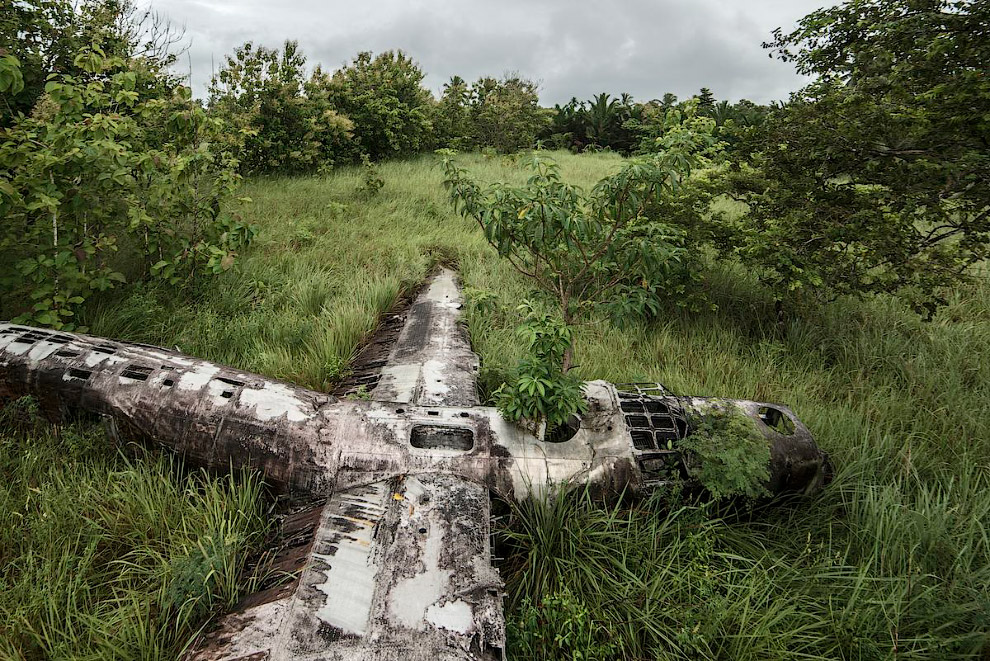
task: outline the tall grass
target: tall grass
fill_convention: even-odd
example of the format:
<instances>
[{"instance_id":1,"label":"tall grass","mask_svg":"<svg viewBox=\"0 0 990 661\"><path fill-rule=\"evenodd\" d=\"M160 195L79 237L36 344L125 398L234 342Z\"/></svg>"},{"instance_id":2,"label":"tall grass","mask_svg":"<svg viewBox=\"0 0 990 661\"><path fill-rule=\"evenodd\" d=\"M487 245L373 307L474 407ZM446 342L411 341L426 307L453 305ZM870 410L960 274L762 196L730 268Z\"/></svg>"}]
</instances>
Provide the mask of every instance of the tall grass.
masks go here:
<instances>
[{"instance_id":1,"label":"tall grass","mask_svg":"<svg viewBox=\"0 0 990 661\"><path fill-rule=\"evenodd\" d=\"M665 495L639 505L604 508L584 499L530 503L514 508L502 533L507 552L503 574L508 580L512 658L755 659L917 659L988 658L990 651L990 284L986 277L951 294L949 304L931 323L919 320L894 299L843 300L780 322L771 301L750 274L731 264L717 264L705 276L716 310L691 314L674 306L654 320L617 329L602 319L577 329L576 362L580 376L618 381L660 380L678 392L780 401L792 406L836 462L836 478L822 496L748 511L720 510ZM518 360L516 305L532 288L493 254L472 224L452 214L431 158L380 165L386 188L372 198L360 193L361 171L348 168L325 178L253 180L244 189L254 202L245 213L262 227L258 242L235 271L182 295L152 286L98 302L84 320L95 333L180 347L183 351L325 389L342 376L361 338L372 331L380 314L438 263L456 264L469 291L491 294L485 306L468 306L467 324L482 361L483 386L497 385ZM622 163L612 155L559 155L564 177L586 187ZM508 161L468 155L462 160L481 178L517 180L524 176ZM83 562L87 546L72 545L71 562ZM29 555L34 540L15 556Z\"/></svg>"},{"instance_id":2,"label":"tall grass","mask_svg":"<svg viewBox=\"0 0 990 661\"><path fill-rule=\"evenodd\" d=\"M39 420L26 399L5 410L0 433L0 577L0 659L174 659L181 653L211 612L232 606L240 594L239 579L247 553L258 545L267 530L266 511L259 480L249 475L213 477L201 472L185 473L175 458L162 456L134 459L114 451L101 427L80 423L54 430Z\"/></svg>"}]
</instances>

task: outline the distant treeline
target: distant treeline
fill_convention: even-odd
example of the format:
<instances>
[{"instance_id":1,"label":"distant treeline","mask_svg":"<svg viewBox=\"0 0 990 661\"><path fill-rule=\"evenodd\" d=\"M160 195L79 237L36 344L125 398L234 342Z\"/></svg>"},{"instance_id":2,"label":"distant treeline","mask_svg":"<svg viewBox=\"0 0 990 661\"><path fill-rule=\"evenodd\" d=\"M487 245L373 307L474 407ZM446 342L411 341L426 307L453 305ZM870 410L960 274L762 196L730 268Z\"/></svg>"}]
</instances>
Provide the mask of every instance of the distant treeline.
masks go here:
<instances>
[{"instance_id":1,"label":"distant treeline","mask_svg":"<svg viewBox=\"0 0 990 661\"><path fill-rule=\"evenodd\" d=\"M229 134L231 148L239 153L244 172L291 172L310 171L359 160L362 154L376 160L438 148L493 150L502 154L540 146L578 151L607 149L626 154L652 150L669 111L684 107L672 93L647 102L635 102L629 93L613 97L604 92L585 102L574 99L562 106L540 107L537 84L518 75L480 78L472 84L455 75L445 84L439 100L421 84L425 74L414 61L400 51L387 51L376 56L366 52L358 54L349 64L330 74L319 65L307 75L306 60L296 41L288 41L275 50L247 42L230 55L210 85L208 110L235 130ZM710 90L703 87L696 97L699 113L714 118L722 136L731 141L736 128L762 123L770 108L745 100L735 104L716 100Z\"/></svg>"}]
</instances>

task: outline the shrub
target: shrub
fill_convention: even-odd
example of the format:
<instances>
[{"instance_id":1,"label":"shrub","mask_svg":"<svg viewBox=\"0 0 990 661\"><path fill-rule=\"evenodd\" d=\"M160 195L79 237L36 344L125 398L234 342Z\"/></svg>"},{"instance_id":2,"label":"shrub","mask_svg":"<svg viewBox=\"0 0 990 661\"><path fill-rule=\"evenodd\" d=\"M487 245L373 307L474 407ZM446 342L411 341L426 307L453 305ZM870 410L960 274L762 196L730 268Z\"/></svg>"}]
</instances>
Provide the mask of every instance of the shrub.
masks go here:
<instances>
[{"instance_id":1,"label":"shrub","mask_svg":"<svg viewBox=\"0 0 990 661\"><path fill-rule=\"evenodd\" d=\"M770 448L768 442L751 418L729 404L726 409L712 411L703 416L694 416L690 421L691 431L677 446L683 451L689 474L717 499L738 495L756 497L768 495L766 484L769 479Z\"/></svg>"},{"instance_id":2,"label":"shrub","mask_svg":"<svg viewBox=\"0 0 990 661\"><path fill-rule=\"evenodd\" d=\"M329 105L325 88L326 77L319 68L306 81L304 68L306 59L295 41L287 40L281 49L271 49L248 42L236 49L212 81L210 89L210 110L212 115L223 120L228 129L223 136L223 145L240 159L241 167L245 172L282 173L308 172L331 167L336 163L352 161L357 154L353 138L354 123Z\"/></svg>"},{"instance_id":3,"label":"shrub","mask_svg":"<svg viewBox=\"0 0 990 661\"><path fill-rule=\"evenodd\" d=\"M519 307L526 315L526 319L516 332L524 340L528 355L519 362L516 378L502 385L494 394L499 411L510 421L527 423L534 434L539 434L541 426L545 423L544 437L576 415L586 411L586 403L582 396L580 380L560 368L566 352L570 351L573 335L572 329L546 312L537 312L531 303L527 302Z\"/></svg>"},{"instance_id":4,"label":"shrub","mask_svg":"<svg viewBox=\"0 0 990 661\"><path fill-rule=\"evenodd\" d=\"M414 153L429 145L432 132L431 118L432 95L422 85L424 74L415 62L400 51L387 51L374 57L369 51L358 54L351 64L338 70L329 78L324 77L319 81L330 107L352 120L354 137L361 151L375 161L390 157Z\"/></svg>"},{"instance_id":5,"label":"shrub","mask_svg":"<svg viewBox=\"0 0 990 661\"><path fill-rule=\"evenodd\" d=\"M147 98L136 88L145 71L139 63L108 55L97 45L78 52L74 64L87 73L88 82L73 75L50 76L44 95L29 117L21 116L1 134L0 160L6 167L0 174L0 214L5 218L0 245L6 258L0 266L0 284L7 294L4 307L20 321L70 329L77 309L93 291L105 291L126 280L123 263L113 257L123 243L143 257L143 274L166 278L175 285L204 272L217 273L231 268L238 251L252 239L253 229L222 211L238 181L232 162L210 151L208 142L219 128L180 85L157 97Z\"/></svg>"}]
</instances>

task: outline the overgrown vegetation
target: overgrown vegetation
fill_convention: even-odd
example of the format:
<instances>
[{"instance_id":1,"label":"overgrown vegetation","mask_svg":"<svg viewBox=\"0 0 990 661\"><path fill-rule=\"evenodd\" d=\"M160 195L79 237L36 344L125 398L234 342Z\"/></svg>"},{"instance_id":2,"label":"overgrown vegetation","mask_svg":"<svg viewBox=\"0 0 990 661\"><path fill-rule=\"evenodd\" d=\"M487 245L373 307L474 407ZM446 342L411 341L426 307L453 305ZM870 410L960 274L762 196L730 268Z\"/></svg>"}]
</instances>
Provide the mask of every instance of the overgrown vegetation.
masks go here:
<instances>
[{"instance_id":1,"label":"overgrown vegetation","mask_svg":"<svg viewBox=\"0 0 990 661\"><path fill-rule=\"evenodd\" d=\"M0 91L4 97L0 198L3 214L3 314L159 345L325 390L344 376L356 348L394 301L440 263L457 265L471 295L466 314L486 399L525 420L561 424L581 406L574 394L578 380L659 381L680 392L788 402L839 467L823 497L757 510L686 501L677 493L609 509L567 496L515 506L503 530L512 653L539 658L767 659L984 658L990 651L990 534L990 364L990 282L983 264L987 242L987 9L982 3L855 0L811 15L772 45L821 78L780 108L719 101L706 89L683 103L671 95L642 104L603 95L549 111L539 108L533 84L520 78L452 80L438 102L421 86L423 72L403 53L362 54L340 72L307 74L292 41L278 51L245 46L221 70L208 108L202 108L167 75L169 31L130 20L126 5L91 1L76 10L66 3L18 4L0 19ZM256 484L188 474L165 459L126 460L87 427L23 429L3 423L0 558L0 651L12 657L172 658L205 616L231 602L235 570L263 530ZM700 477L717 494L754 491L765 456L746 452L749 433L716 421L687 448L738 469ZM539 140L586 154L554 153L555 166L538 156L532 176L491 153L530 147ZM241 221L229 216L235 168L254 173L320 173L319 178L254 177L240 194L253 200ZM487 150L457 157L473 174L425 158L376 162L438 146ZM444 180L470 218L451 212ZM680 161L706 149L704 167ZM644 154L629 162L603 149Z\"/></svg>"},{"instance_id":2,"label":"overgrown vegetation","mask_svg":"<svg viewBox=\"0 0 990 661\"><path fill-rule=\"evenodd\" d=\"M72 54L73 73L52 72L30 115L18 114L0 134L0 213L4 220L0 233L0 286L5 290L0 315L22 322L69 329L76 328L75 315L88 297L132 278L161 278L173 285L186 285L203 273L216 274L231 268L238 251L250 242L254 231L224 209L238 182L229 158L208 148L209 139L220 129L183 87L162 71L163 64L125 50L133 44L114 44L122 54L107 53L97 42ZM0 60L0 95L14 105L25 89L20 61L8 54Z\"/></svg>"},{"instance_id":3,"label":"overgrown vegetation","mask_svg":"<svg viewBox=\"0 0 990 661\"><path fill-rule=\"evenodd\" d=\"M754 498L768 495L766 485L769 479L770 449L769 444L753 420L742 412L732 410L735 406L730 404L728 409L712 411L704 416L697 416L691 420L691 433L677 444L682 451L686 467L690 476L695 479L716 499L739 495Z\"/></svg>"},{"instance_id":4,"label":"overgrown vegetation","mask_svg":"<svg viewBox=\"0 0 990 661\"><path fill-rule=\"evenodd\" d=\"M877 658L896 653L906 659L979 658L987 644L985 587L990 579L986 523L990 518L990 425L990 364L977 358L990 353L990 285L985 274L953 291L937 318L926 323L895 298L841 299L805 316L777 320L773 294L760 288L753 274L730 262L709 263L706 288L715 306L693 311L671 305L653 319L632 319L621 329L601 321L574 327L574 377L663 382L677 392L784 402L793 407L837 465L836 478L821 497L756 510L719 510L670 498L631 508L602 509L592 503L528 504L504 524L513 536L502 572L511 585L509 617L514 623L512 654L544 649L550 658L566 659L574 644L557 654L551 644L568 619L572 637L594 632L593 643L621 658ZM134 291L125 300L101 301L83 319L95 333L180 347L183 351L322 388L338 378L357 343L403 288L414 286L438 260L455 264L473 296L466 317L474 346L482 356L482 384L488 396L512 375L526 349L515 333L522 320L517 302L532 294L532 285L491 249L472 221L456 217L449 209L440 167L427 159L381 164L388 186L372 199L357 191L364 174L355 166L318 179L292 178L247 181L243 192L255 200L248 212L260 231L240 274L228 273L193 300L176 299L158 285ZM615 154L575 155L554 153L563 180L587 187L624 165ZM460 158L479 180L525 184L525 173L502 161L467 155ZM326 255L343 245L339 260L328 264Z\"/></svg>"},{"instance_id":5,"label":"overgrown vegetation","mask_svg":"<svg viewBox=\"0 0 990 661\"><path fill-rule=\"evenodd\" d=\"M167 456L129 457L116 451L100 426L81 422L54 429L38 417L32 401L25 399L5 408L0 425L0 560L0 656L9 659L71 658L76 659L175 659L193 638L208 614L231 606L250 585L241 574L246 557L257 548L267 531L267 510L259 480L248 474L217 478L198 471L187 473L176 459Z\"/></svg>"}]
</instances>

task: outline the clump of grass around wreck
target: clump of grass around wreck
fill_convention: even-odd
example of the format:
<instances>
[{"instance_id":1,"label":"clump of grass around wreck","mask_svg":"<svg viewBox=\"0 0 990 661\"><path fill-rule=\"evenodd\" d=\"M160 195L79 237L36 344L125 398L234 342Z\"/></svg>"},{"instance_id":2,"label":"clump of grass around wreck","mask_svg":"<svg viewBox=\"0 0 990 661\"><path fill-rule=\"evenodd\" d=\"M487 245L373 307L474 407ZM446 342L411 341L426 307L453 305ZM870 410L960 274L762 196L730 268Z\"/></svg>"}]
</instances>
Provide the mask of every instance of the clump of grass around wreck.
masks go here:
<instances>
[{"instance_id":1,"label":"clump of grass around wreck","mask_svg":"<svg viewBox=\"0 0 990 661\"><path fill-rule=\"evenodd\" d=\"M213 477L199 471L186 473L175 458L159 456L136 460L115 451L101 427L81 422L55 430L39 419L30 400L21 400L4 410L0 424L0 560L0 659L176 659L212 612L230 607L248 585L239 584L244 561L264 538L268 523L260 482L249 475Z\"/></svg>"},{"instance_id":2,"label":"clump of grass around wreck","mask_svg":"<svg viewBox=\"0 0 990 661\"><path fill-rule=\"evenodd\" d=\"M632 508L602 508L588 502L529 503L514 509L503 532L509 552L502 572L509 584L510 654L515 658L583 658L700 659L915 659L982 658L990 652L990 530L990 284L985 277L950 294L950 304L931 322L921 321L894 299L843 300L779 323L772 301L739 266L712 265L705 281L718 310L691 314L672 305L664 315L619 329L601 320L577 328L576 364L582 378L662 381L677 392L779 401L791 406L831 454L839 472L821 497L742 513L660 497ZM190 297L178 299L166 288L131 289L89 309L84 320L96 334L155 343L318 388L328 388L346 372L349 359L384 310L439 262L455 264L478 305L468 305L468 327L482 360L484 388L499 384L518 360L516 305L531 294L530 286L495 256L474 226L451 213L432 158L380 165L385 187L374 197L360 192L361 169L344 169L324 178L253 180L242 191L255 200L246 213L262 227L259 239L236 271L206 282ZM565 179L587 186L622 163L615 155L559 155ZM504 160L464 156L462 162L484 180L524 177Z\"/></svg>"}]
</instances>

